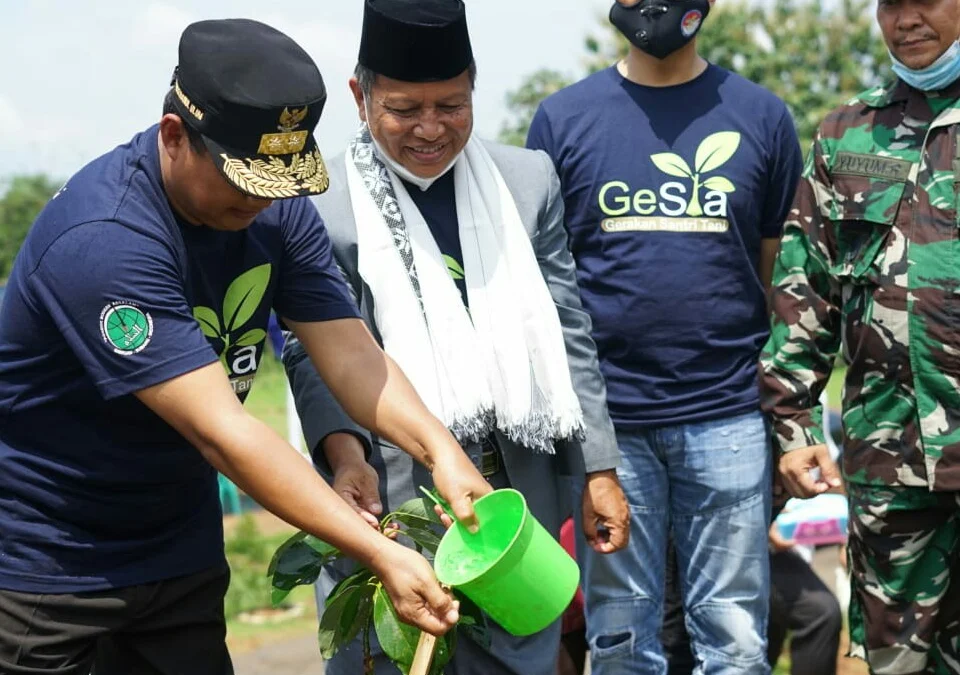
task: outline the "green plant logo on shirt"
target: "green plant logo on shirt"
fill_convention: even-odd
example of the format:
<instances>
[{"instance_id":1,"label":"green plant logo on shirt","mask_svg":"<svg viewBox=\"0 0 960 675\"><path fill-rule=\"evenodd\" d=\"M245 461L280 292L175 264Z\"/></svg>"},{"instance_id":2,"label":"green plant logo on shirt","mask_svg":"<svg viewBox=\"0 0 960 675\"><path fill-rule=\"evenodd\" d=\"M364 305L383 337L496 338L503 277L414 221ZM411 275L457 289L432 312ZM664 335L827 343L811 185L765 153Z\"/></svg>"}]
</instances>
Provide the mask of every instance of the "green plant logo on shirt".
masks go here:
<instances>
[{"instance_id":1,"label":"green plant logo on shirt","mask_svg":"<svg viewBox=\"0 0 960 675\"><path fill-rule=\"evenodd\" d=\"M451 256L442 253L442 257L445 262L448 271L452 279L457 280L465 279L465 273L460 263Z\"/></svg>"},{"instance_id":2,"label":"green plant logo on shirt","mask_svg":"<svg viewBox=\"0 0 960 675\"><path fill-rule=\"evenodd\" d=\"M724 232L729 229L728 214L728 195L737 189L730 179L715 172L730 160L739 148L741 137L740 132L724 131L707 136L698 146L692 166L680 155L669 152L653 154L650 161L664 174L685 180L663 182L658 189L642 188L635 191L624 181L611 181L602 186L599 195L599 205L606 217L601 226L607 232L646 230L695 232Z\"/></svg>"},{"instance_id":3,"label":"green plant logo on shirt","mask_svg":"<svg viewBox=\"0 0 960 675\"><path fill-rule=\"evenodd\" d=\"M247 391L257 369L259 348L266 338L266 331L259 327L244 329L246 324L256 315L268 287L271 275L271 265L267 263L248 270L232 281L228 287L222 303L223 311L222 318L212 307L196 306L193 312L205 336L223 343L219 353L220 359L238 394ZM239 384L235 378L243 378Z\"/></svg>"}]
</instances>

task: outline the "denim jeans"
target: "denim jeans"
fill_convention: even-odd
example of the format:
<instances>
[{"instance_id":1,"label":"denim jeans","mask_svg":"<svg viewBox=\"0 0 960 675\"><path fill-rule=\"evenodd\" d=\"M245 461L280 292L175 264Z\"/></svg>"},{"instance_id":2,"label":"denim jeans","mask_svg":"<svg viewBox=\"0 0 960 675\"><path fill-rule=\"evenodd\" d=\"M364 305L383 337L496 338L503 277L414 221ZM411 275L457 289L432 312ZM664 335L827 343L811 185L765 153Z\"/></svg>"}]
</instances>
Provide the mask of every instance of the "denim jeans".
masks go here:
<instances>
[{"instance_id":1,"label":"denim jeans","mask_svg":"<svg viewBox=\"0 0 960 675\"><path fill-rule=\"evenodd\" d=\"M769 571L767 537L771 504L771 454L767 424L759 411L708 422L617 433L623 462L617 471L631 508L630 544L626 550L608 556L595 553L578 537L578 557L582 561L587 623L593 675L664 675L668 669L660 642L668 534L673 531L687 627L698 664L696 672L703 675L767 675L766 638L769 592Z\"/></svg>"}]
</instances>

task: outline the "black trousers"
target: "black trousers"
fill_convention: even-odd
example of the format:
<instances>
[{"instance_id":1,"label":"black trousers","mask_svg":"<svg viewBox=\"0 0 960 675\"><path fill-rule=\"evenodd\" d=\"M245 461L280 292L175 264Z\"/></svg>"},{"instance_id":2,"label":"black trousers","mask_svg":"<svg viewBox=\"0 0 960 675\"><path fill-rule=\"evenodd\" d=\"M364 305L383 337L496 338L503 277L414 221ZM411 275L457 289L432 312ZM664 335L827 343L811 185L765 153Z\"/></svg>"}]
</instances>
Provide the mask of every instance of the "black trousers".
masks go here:
<instances>
[{"instance_id":1,"label":"black trousers","mask_svg":"<svg viewBox=\"0 0 960 675\"><path fill-rule=\"evenodd\" d=\"M768 629L768 659L772 667L777 663L789 630L791 637L791 675L835 675L842 622L841 609L835 596L806 562L794 552L771 553L771 608ZM677 573L675 555L671 547L668 554L663 627L661 637L670 675L692 675L695 664L684 622L679 579Z\"/></svg>"},{"instance_id":2,"label":"black trousers","mask_svg":"<svg viewBox=\"0 0 960 675\"><path fill-rule=\"evenodd\" d=\"M102 592L71 594L32 594L0 590L0 674L11 675L46 673L53 675L89 675L92 667L94 675L234 675L225 643L226 628L223 611L223 599L229 583L229 569L217 568L200 573L154 583Z\"/></svg>"},{"instance_id":3,"label":"black trousers","mask_svg":"<svg viewBox=\"0 0 960 675\"><path fill-rule=\"evenodd\" d=\"M790 630L791 675L835 675L842 622L842 613L836 597L802 558L792 551L771 554L771 618L768 629L768 654L771 664L775 664L781 652L786 635Z\"/></svg>"}]
</instances>

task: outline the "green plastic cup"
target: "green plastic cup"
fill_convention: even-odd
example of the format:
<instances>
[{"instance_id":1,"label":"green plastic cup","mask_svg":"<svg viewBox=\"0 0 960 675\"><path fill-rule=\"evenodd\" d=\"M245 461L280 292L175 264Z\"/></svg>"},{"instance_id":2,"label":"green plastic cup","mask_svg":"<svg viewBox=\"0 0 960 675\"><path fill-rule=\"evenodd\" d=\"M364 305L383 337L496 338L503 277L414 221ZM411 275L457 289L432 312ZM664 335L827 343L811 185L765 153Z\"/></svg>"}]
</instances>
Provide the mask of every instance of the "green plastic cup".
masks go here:
<instances>
[{"instance_id":1,"label":"green plastic cup","mask_svg":"<svg viewBox=\"0 0 960 675\"><path fill-rule=\"evenodd\" d=\"M476 534L472 534L458 522L445 533L437 550L434 566L439 582L460 590L508 632L516 636L530 635L544 629L560 617L573 598L579 582L579 567L563 548L532 515L522 494L514 489L501 489L483 496L474 503L480 526Z\"/></svg>"}]
</instances>

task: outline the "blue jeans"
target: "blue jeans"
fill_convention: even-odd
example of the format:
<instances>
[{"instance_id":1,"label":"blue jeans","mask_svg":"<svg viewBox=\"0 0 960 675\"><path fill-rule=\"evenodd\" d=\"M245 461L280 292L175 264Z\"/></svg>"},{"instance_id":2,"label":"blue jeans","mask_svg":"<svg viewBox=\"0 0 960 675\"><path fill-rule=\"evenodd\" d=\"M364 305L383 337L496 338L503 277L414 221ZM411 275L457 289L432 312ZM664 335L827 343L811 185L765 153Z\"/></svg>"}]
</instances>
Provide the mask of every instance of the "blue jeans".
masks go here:
<instances>
[{"instance_id":1,"label":"blue jeans","mask_svg":"<svg viewBox=\"0 0 960 675\"><path fill-rule=\"evenodd\" d=\"M701 675L767 675L766 638L769 592L768 530L771 504L771 454L767 424L759 411L701 423L617 433L623 462L617 472L631 507L630 545L626 550L610 555L596 554L578 537L578 557L582 561L587 623L593 675L662 675L668 672L660 641L668 533L672 530L677 553L686 624Z\"/></svg>"}]
</instances>

